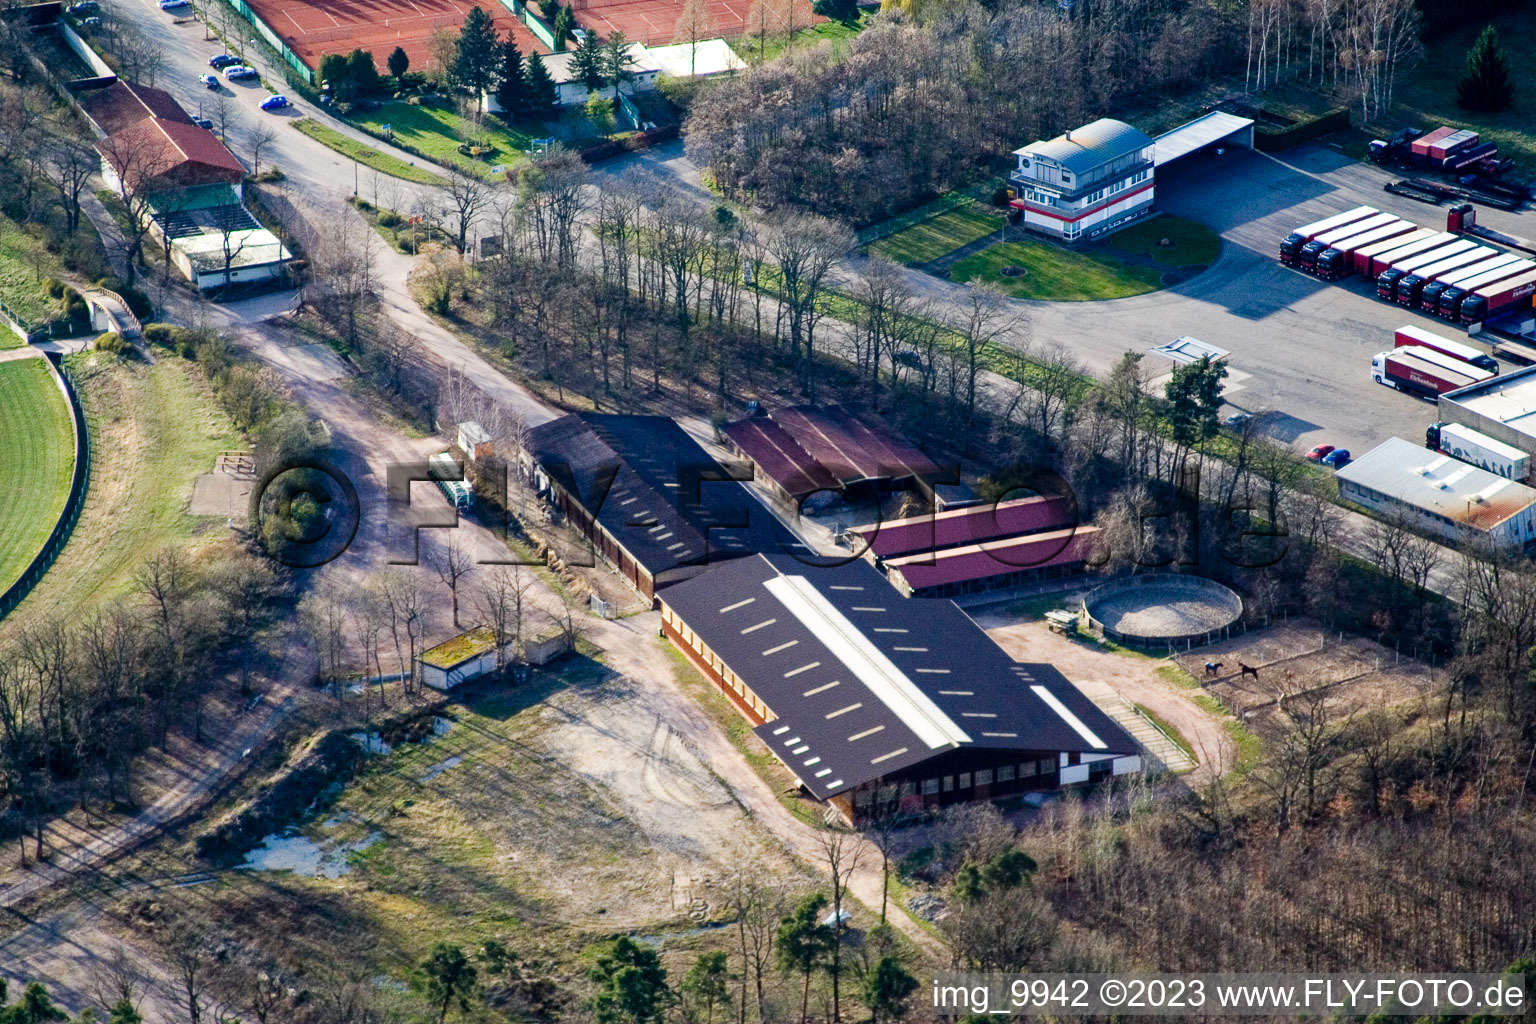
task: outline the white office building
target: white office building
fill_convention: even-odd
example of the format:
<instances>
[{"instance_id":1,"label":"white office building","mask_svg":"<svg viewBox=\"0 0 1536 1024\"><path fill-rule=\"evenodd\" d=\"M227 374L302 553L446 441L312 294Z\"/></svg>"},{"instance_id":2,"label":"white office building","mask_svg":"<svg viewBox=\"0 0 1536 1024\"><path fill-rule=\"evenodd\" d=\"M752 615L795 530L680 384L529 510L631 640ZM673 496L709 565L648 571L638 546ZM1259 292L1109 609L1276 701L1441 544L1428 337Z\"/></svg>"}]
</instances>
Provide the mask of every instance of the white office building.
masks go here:
<instances>
[{"instance_id":1,"label":"white office building","mask_svg":"<svg viewBox=\"0 0 1536 1024\"><path fill-rule=\"evenodd\" d=\"M1104 118L1047 141L1036 142L1013 152L1019 163L1009 179L1014 197L1010 205L1020 213L1025 227L1067 241L1104 236L1151 213L1154 195L1155 141L1125 122Z\"/></svg>"}]
</instances>

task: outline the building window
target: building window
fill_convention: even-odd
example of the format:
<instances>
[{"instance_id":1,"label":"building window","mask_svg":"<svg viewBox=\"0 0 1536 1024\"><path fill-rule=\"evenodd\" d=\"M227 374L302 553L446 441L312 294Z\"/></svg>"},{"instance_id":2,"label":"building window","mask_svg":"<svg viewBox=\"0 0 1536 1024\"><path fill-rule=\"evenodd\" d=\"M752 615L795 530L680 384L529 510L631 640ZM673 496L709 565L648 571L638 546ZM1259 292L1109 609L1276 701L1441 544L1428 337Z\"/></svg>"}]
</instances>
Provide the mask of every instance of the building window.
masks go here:
<instances>
[{"instance_id":1,"label":"building window","mask_svg":"<svg viewBox=\"0 0 1536 1024\"><path fill-rule=\"evenodd\" d=\"M1081 234L1081 225L1076 222L1066 222L1063 227L1063 236L1069 239L1075 239Z\"/></svg>"},{"instance_id":2,"label":"building window","mask_svg":"<svg viewBox=\"0 0 1536 1024\"><path fill-rule=\"evenodd\" d=\"M962 773L959 775L958 788L963 789L967 789L971 787L971 773Z\"/></svg>"},{"instance_id":3,"label":"building window","mask_svg":"<svg viewBox=\"0 0 1536 1024\"><path fill-rule=\"evenodd\" d=\"M942 786L943 792L953 792L955 779L954 776L945 776L943 779L943 784Z\"/></svg>"},{"instance_id":4,"label":"building window","mask_svg":"<svg viewBox=\"0 0 1536 1024\"><path fill-rule=\"evenodd\" d=\"M1039 761L1040 774L1053 774L1057 772L1058 764L1056 760L1052 759L1043 759Z\"/></svg>"},{"instance_id":5,"label":"building window","mask_svg":"<svg viewBox=\"0 0 1536 1024\"><path fill-rule=\"evenodd\" d=\"M997 769L997 781L1000 782L1012 781L1015 776L1015 769L1011 764L1002 766Z\"/></svg>"},{"instance_id":6,"label":"building window","mask_svg":"<svg viewBox=\"0 0 1536 1024\"><path fill-rule=\"evenodd\" d=\"M1031 777L1037 774L1037 765L1034 760L1024 762L1019 765L1019 774L1020 778L1026 778Z\"/></svg>"},{"instance_id":7,"label":"building window","mask_svg":"<svg viewBox=\"0 0 1536 1024\"><path fill-rule=\"evenodd\" d=\"M855 806L861 808L867 807L871 804L872 798L872 792L867 789L863 789L856 792L854 799Z\"/></svg>"},{"instance_id":8,"label":"building window","mask_svg":"<svg viewBox=\"0 0 1536 1024\"><path fill-rule=\"evenodd\" d=\"M993 770L981 770L976 773L975 781L978 786L991 784L993 780Z\"/></svg>"},{"instance_id":9,"label":"building window","mask_svg":"<svg viewBox=\"0 0 1536 1024\"><path fill-rule=\"evenodd\" d=\"M939 780L937 778L923 780L921 790L923 796L936 795L939 791Z\"/></svg>"}]
</instances>

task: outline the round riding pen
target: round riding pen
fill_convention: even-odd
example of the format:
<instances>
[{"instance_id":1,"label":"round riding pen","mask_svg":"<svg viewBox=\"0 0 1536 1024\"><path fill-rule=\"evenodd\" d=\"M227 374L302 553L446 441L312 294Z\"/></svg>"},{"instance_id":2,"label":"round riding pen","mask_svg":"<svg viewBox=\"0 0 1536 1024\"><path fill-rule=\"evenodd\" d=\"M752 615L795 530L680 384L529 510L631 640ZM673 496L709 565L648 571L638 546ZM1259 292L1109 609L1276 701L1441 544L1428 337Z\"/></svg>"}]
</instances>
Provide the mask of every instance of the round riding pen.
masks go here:
<instances>
[{"instance_id":1,"label":"round riding pen","mask_svg":"<svg viewBox=\"0 0 1536 1024\"><path fill-rule=\"evenodd\" d=\"M1228 637L1231 626L1242 618L1243 606L1241 597L1225 586L1205 578L1164 573L1129 576L1103 584L1084 596L1083 611L1091 630L1106 639L1126 645L1147 648L1203 645Z\"/></svg>"}]
</instances>

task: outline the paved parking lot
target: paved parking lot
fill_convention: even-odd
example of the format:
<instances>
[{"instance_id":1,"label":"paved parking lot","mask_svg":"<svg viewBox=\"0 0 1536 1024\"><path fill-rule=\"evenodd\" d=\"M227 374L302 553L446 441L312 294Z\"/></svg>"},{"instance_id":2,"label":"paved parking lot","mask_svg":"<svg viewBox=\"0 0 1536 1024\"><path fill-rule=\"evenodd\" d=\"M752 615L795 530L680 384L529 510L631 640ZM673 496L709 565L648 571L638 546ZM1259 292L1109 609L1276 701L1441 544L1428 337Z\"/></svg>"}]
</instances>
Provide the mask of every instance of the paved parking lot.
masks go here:
<instances>
[{"instance_id":1,"label":"paved parking lot","mask_svg":"<svg viewBox=\"0 0 1536 1024\"><path fill-rule=\"evenodd\" d=\"M1324 146L1306 146L1276 159L1244 150L1196 156L1158 173L1157 205L1161 210L1212 225L1223 237L1223 252L1212 268L1181 286L1144 296L1094 304L1031 304L1035 344L1062 338L1096 371L1104 371L1126 350L1143 351L1185 333L1231 351L1231 367L1247 375L1229 393L1232 406L1252 412L1273 411L1266 428L1276 438L1305 448L1324 441L1363 452L1393 434L1417 441L1435 417L1433 405L1373 383L1369 375L1370 356L1392 345L1392 329L1410 322L1450 335L1459 329L1437 319L1378 302L1361 276L1331 285L1279 265L1274 255L1279 240L1296 226L1365 203L1432 227L1443 225L1447 211L1385 193L1381 186L1396 177L1388 172L1350 160ZM1514 235L1536 236L1536 215L1479 210L1480 222ZM1172 367L1162 359L1147 356L1154 376Z\"/></svg>"}]
</instances>

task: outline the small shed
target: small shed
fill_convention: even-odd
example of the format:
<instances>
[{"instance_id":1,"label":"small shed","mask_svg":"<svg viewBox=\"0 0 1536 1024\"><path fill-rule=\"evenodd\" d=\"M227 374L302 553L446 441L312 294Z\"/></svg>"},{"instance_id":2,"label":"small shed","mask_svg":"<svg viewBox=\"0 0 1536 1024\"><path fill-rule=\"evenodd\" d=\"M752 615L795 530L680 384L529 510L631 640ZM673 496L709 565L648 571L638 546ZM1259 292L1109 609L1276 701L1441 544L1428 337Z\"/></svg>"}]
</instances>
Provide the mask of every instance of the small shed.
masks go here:
<instances>
[{"instance_id":1,"label":"small shed","mask_svg":"<svg viewBox=\"0 0 1536 1024\"><path fill-rule=\"evenodd\" d=\"M462 633L422 653L418 658L420 679L426 685L439 690L446 691L496 670L497 648L494 631L489 627L481 626Z\"/></svg>"},{"instance_id":2,"label":"small shed","mask_svg":"<svg viewBox=\"0 0 1536 1024\"><path fill-rule=\"evenodd\" d=\"M571 640L566 631L557 625L552 625L546 629L525 635L522 640L522 660L528 665L543 666L571 649Z\"/></svg>"},{"instance_id":3,"label":"small shed","mask_svg":"<svg viewBox=\"0 0 1536 1024\"><path fill-rule=\"evenodd\" d=\"M458 424L457 439L458 446L470 462L476 463L494 456L494 444L488 432L476 421L466 421Z\"/></svg>"}]
</instances>

